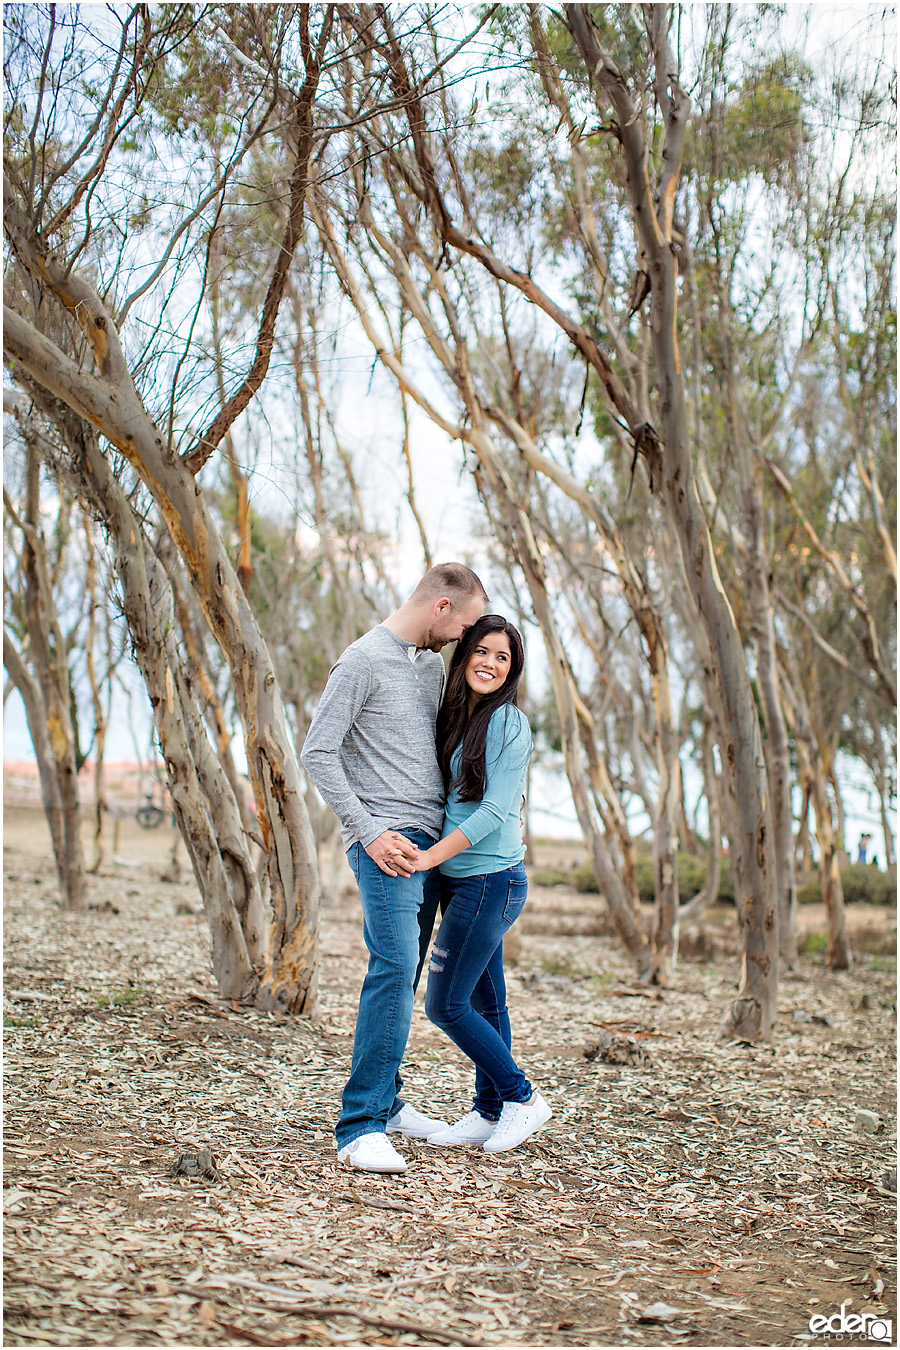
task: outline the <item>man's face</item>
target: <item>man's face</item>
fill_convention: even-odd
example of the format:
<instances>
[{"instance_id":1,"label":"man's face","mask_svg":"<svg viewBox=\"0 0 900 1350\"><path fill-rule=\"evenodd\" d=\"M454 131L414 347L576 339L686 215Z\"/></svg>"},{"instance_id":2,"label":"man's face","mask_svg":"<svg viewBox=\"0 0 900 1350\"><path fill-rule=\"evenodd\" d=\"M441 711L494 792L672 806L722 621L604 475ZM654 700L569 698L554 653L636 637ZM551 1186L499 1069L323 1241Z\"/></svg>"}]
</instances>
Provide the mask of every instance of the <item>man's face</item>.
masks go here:
<instances>
[{"instance_id":1,"label":"man's face","mask_svg":"<svg viewBox=\"0 0 900 1350\"><path fill-rule=\"evenodd\" d=\"M483 599L473 597L455 607L448 598L444 597L435 603L430 626L421 646L437 652L449 643L458 641L466 630L480 618L484 607Z\"/></svg>"}]
</instances>

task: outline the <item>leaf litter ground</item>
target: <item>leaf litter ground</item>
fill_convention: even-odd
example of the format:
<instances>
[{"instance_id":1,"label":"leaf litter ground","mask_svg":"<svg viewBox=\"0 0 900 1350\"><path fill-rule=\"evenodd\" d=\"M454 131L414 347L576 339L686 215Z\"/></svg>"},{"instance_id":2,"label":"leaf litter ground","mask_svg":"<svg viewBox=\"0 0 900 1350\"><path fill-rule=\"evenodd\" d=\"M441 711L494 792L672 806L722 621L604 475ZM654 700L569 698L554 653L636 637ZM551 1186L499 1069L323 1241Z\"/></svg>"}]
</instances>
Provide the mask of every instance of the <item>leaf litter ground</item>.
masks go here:
<instances>
[{"instance_id":1,"label":"leaf litter ground","mask_svg":"<svg viewBox=\"0 0 900 1350\"><path fill-rule=\"evenodd\" d=\"M856 944L868 947L849 974L831 975L812 957L783 979L775 1047L721 1045L714 1032L734 982L734 912L716 910L683 937L686 952L673 989L642 991L600 917L597 897L535 887L509 950L510 1001L518 1059L555 1108L550 1125L515 1152L493 1156L402 1141L410 1168L403 1177L375 1178L337 1165L331 1131L351 1048L356 998L365 966L357 901L338 869L324 905L320 1019L316 1025L233 1006L218 998L209 975L207 936L194 883L161 882L168 840L124 826L119 855L91 883L88 910L72 915L59 910L46 832L34 811L7 811L5 862L5 1340L10 1345L773 1345L837 1343L808 1331L814 1313L869 1312L896 1322L895 1198L886 1172L896 1165L896 1029L894 912L852 909ZM420 1108L452 1120L470 1105L471 1074L464 1060L424 1018L420 991L405 1066L407 1097ZM173 1167L205 1146L215 1161L214 1177L177 1175ZM879 1133L853 1130L860 1107L880 1117ZM800 922L822 926L821 912L807 909Z\"/></svg>"}]
</instances>

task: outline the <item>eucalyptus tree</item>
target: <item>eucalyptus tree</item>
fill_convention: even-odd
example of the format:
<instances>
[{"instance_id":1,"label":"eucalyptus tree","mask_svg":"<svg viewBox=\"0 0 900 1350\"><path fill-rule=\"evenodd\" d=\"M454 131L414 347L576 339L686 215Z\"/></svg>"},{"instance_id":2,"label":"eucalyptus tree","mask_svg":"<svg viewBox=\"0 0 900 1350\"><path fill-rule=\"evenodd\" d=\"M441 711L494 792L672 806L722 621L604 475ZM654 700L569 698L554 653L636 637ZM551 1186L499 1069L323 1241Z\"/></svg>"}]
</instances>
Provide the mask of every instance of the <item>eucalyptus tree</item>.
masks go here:
<instances>
[{"instance_id":1,"label":"eucalyptus tree","mask_svg":"<svg viewBox=\"0 0 900 1350\"><path fill-rule=\"evenodd\" d=\"M686 208L699 225L688 260L689 310L693 327L695 432L710 508L732 548L723 560L723 576L753 659L765 727L765 747L772 793L783 955L787 960L793 851L787 718L793 727L802 787L814 802L829 929L829 961L838 968L849 962L838 862L843 843L831 817L830 794L841 804L836 758L846 711L863 687L885 702L882 717L896 706L896 563L880 483L894 493L895 468L865 431L877 399L887 428L895 424L893 390L886 372L895 320L888 279L893 273L893 249L884 232L884 188L877 169L884 156L888 91L841 70L840 83L824 91L810 66L796 55L759 52L736 90L727 54L737 39L730 10L713 14L717 41L709 45L702 106L689 151L697 168ZM758 135L759 112L781 110L767 139ZM722 450L739 470L732 476ZM827 130L837 120L841 136Z\"/></svg>"},{"instance_id":2,"label":"eucalyptus tree","mask_svg":"<svg viewBox=\"0 0 900 1350\"><path fill-rule=\"evenodd\" d=\"M89 509L82 510L83 533L86 553L85 592L89 615L85 636L84 659L93 723L90 756L92 763L92 797L83 803L93 819L93 856L87 868L90 874L98 874L106 861L107 826L115 808L109 799L106 761L114 698L129 687L123 681L123 671L130 663L130 638L117 596L115 571L101 543Z\"/></svg>"},{"instance_id":3,"label":"eucalyptus tree","mask_svg":"<svg viewBox=\"0 0 900 1350\"><path fill-rule=\"evenodd\" d=\"M63 607L60 579L69 569L69 522L72 504L54 483L57 504L56 527L48 541L41 501L42 449L38 430L27 415L27 400L14 398L11 405L18 423L15 438L21 445L21 502L14 502L11 476L3 488L7 547L4 594L3 659L10 679L21 695L37 761L43 807L49 827L62 903L69 908L79 908L85 900L86 882L78 785L79 756L70 667L70 634L82 617L81 608L71 600Z\"/></svg>"},{"instance_id":4,"label":"eucalyptus tree","mask_svg":"<svg viewBox=\"0 0 900 1350\"><path fill-rule=\"evenodd\" d=\"M796 470L796 442L789 433L806 373L821 348L829 275L818 256L830 203L839 207L842 189L808 132L825 103L772 25L779 17L722 10L691 11L689 40L673 55L666 6L566 6L559 14L535 5L481 13L482 34L499 45L486 70L470 72L466 95L478 79L471 107L423 75L451 57L429 7L399 11L375 5L341 11L353 58L369 68L386 63L397 106L358 120L365 103L365 82L348 77L331 115L348 129L334 144L355 172L316 193L313 210L323 241L380 359L436 422L471 448L491 490L508 496L513 511L531 508L516 473L486 469L499 444L511 444L524 463L579 501L602 534L601 513L621 536L623 497L540 434L523 394L521 344L509 341L529 311L543 347L554 325L588 373L605 457L646 507L643 519L655 558L665 560L679 637L693 646L720 753L724 828L729 841L745 950L741 989L722 1025L725 1034L770 1035L780 937L783 958L794 959L789 750L777 650L792 632L778 617L786 587L776 568L782 542L769 527L788 464ZM388 276L465 414L455 419L431 397L370 309L384 294ZM849 581L870 683L891 692L890 648L860 587L838 555L830 560L835 578ZM502 399L491 394L481 358L506 346L508 368ZM864 463L874 509L890 499L890 482ZM414 14L422 21L417 39L400 41ZM634 565L634 536L624 548L622 576ZM488 123L475 115L494 88ZM659 816L660 843L671 817ZM891 539L879 528L886 561ZM495 282L478 285L478 268Z\"/></svg>"},{"instance_id":5,"label":"eucalyptus tree","mask_svg":"<svg viewBox=\"0 0 900 1350\"><path fill-rule=\"evenodd\" d=\"M593 103L603 125L615 133L611 178L624 186L622 208L630 210L634 230L630 247L650 288L649 332L658 416L652 419L632 362L618 362L610 337L600 341L582 320L572 317L531 275L458 227L425 138L423 114L407 99L411 139L426 208L440 243L477 259L492 276L518 291L555 321L599 378L609 403L658 489L712 653L732 808L738 825L734 842L735 874L741 889L739 911L745 951L741 987L723 1027L726 1033L752 1039L771 1036L777 984L777 923L773 877L768 851L772 830L759 724L735 619L721 580L697 485L687 422L684 379L677 332L678 274L674 217L690 100L677 75L668 40L669 10L661 5L642 6L618 26L612 18L597 19L585 5L569 5L560 16L568 31L567 70L551 56L547 42L534 53L539 62L551 60L554 89L570 88L582 111ZM384 45L398 93L408 93L412 83L387 19ZM596 247L597 231L586 228L583 235L585 252L596 275L597 292L609 281L609 266ZM581 195L580 221L589 220L593 210ZM541 21L532 7L532 37L536 44ZM617 370L619 364L631 379L631 390ZM571 141L579 139L570 115ZM650 88L654 104L639 92ZM650 159L659 146L661 159Z\"/></svg>"},{"instance_id":6,"label":"eucalyptus tree","mask_svg":"<svg viewBox=\"0 0 900 1350\"><path fill-rule=\"evenodd\" d=\"M137 477L149 491L227 665L243 730L266 878L268 915L265 939L248 965L241 991L264 1005L309 1012L314 1007L318 885L311 832L272 660L195 477L260 388L270 360L276 320L302 227L316 94L334 17L333 7L261 12L249 7L105 9L101 26L77 8L7 6L4 228L10 256L4 317L4 354L12 375L61 403L101 434L118 474ZM263 260L269 282L249 364L222 400L195 334L201 316L210 225L224 216L241 190L240 169L254 143L276 133L283 151L276 192L282 200L280 237ZM236 32L255 58L250 73L234 57ZM197 879L204 885L205 863L188 837Z\"/></svg>"},{"instance_id":7,"label":"eucalyptus tree","mask_svg":"<svg viewBox=\"0 0 900 1350\"><path fill-rule=\"evenodd\" d=\"M613 181L625 179L621 208L630 205L639 224L639 243L653 279L650 335L664 421L662 439L652 426L641 358L616 325L624 378L586 324L571 318L530 273L499 258L472 206L474 192L451 136L428 135L428 93L413 52L399 44L393 14L381 6L359 6L349 18L366 53L375 51L389 67L393 91L408 126L409 153L398 147L398 130L384 118L351 135L368 149L357 159L378 156L389 196L376 204L370 176L357 173L355 221L366 231L378 256L377 268L392 271L410 310L465 407L465 427L442 421L446 429L473 447L486 477L510 499L510 512L521 512L514 485L505 483L488 428L492 423L532 465L561 482L566 471L541 455L522 419L490 404L477 386L450 277L461 271L457 258L474 258L510 296L517 291L558 325L599 378L608 403L661 490L669 528L679 541L691 590L716 661L709 663L717 683L734 817L741 820L735 843L736 871L745 888L740 911L745 937L745 981L728 1029L751 1037L770 1034L774 991L772 883L765 849L770 832L758 720L734 617L720 581L688 451L683 410L684 392L675 332L676 271L672 246L672 215L688 102L679 86L672 86L663 7L647 7L641 77L657 72L656 93L668 139L657 214L646 173L649 123L581 6L567 6L569 66L575 69L574 91L567 97L562 89L573 77L550 57L537 7L530 9L533 47L523 55L543 63L559 126L568 118L578 214L597 293L608 284L609 271L585 191L584 165L570 108L572 99L613 98L617 135L625 147L626 165L614 164ZM379 355L409 395L427 403L367 316L367 303L317 194L312 210L324 242ZM596 520L602 510L586 486L567 474L566 484ZM639 596L640 579L623 559L623 570ZM558 672L560 661L551 641L551 671ZM651 619L652 606L639 602L637 611ZM670 855L662 871L675 881ZM542 583L536 574L533 599L541 597ZM600 877L604 891L615 886L612 878ZM651 649L663 654L665 645L657 637ZM594 849L602 871L602 850Z\"/></svg>"}]
</instances>

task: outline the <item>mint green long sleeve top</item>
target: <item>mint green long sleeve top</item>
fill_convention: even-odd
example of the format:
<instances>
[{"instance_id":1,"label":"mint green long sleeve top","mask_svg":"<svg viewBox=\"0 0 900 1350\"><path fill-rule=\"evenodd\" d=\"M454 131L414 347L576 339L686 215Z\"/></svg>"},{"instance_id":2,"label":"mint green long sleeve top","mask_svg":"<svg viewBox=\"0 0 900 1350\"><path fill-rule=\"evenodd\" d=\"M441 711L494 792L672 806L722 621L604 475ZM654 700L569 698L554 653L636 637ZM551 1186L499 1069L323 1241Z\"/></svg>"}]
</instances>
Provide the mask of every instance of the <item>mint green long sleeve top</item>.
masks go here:
<instances>
[{"instance_id":1,"label":"mint green long sleeve top","mask_svg":"<svg viewBox=\"0 0 900 1350\"><path fill-rule=\"evenodd\" d=\"M520 824L520 810L533 743L528 721L520 710L508 704L500 707L492 716L486 736L485 763L487 779L484 795L480 802L461 801L455 788L451 789L446 805L442 839L459 828L472 845L440 865L439 872L448 877L465 877L503 871L522 861L525 851ZM458 773L460 752L457 748L451 761L451 771L454 776Z\"/></svg>"}]
</instances>

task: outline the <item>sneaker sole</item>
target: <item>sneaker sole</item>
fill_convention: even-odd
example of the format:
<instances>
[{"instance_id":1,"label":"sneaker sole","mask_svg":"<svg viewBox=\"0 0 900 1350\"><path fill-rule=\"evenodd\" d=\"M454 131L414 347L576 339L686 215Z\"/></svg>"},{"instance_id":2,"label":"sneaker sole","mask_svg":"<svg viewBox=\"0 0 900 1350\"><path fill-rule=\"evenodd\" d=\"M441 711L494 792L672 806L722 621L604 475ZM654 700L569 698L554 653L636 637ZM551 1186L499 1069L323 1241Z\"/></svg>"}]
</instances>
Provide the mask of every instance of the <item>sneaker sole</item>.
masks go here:
<instances>
[{"instance_id":1,"label":"sneaker sole","mask_svg":"<svg viewBox=\"0 0 900 1350\"><path fill-rule=\"evenodd\" d=\"M429 1133L408 1129L401 1127L392 1127L388 1126L386 1129L386 1134L398 1134L409 1138L422 1139L426 1139L430 1138L432 1134L441 1132L438 1129Z\"/></svg>"},{"instance_id":2,"label":"sneaker sole","mask_svg":"<svg viewBox=\"0 0 900 1350\"><path fill-rule=\"evenodd\" d=\"M480 1139L437 1139L434 1135L426 1141L434 1147L482 1147L490 1136L486 1136Z\"/></svg>"},{"instance_id":3,"label":"sneaker sole","mask_svg":"<svg viewBox=\"0 0 900 1350\"><path fill-rule=\"evenodd\" d=\"M356 1170L360 1170L375 1174L402 1174L407 1170L407 1166L401 1167L364 1167L349 1160L343 1160L341 1166L350 1167Z\"/></svg>"}]
</instances>

